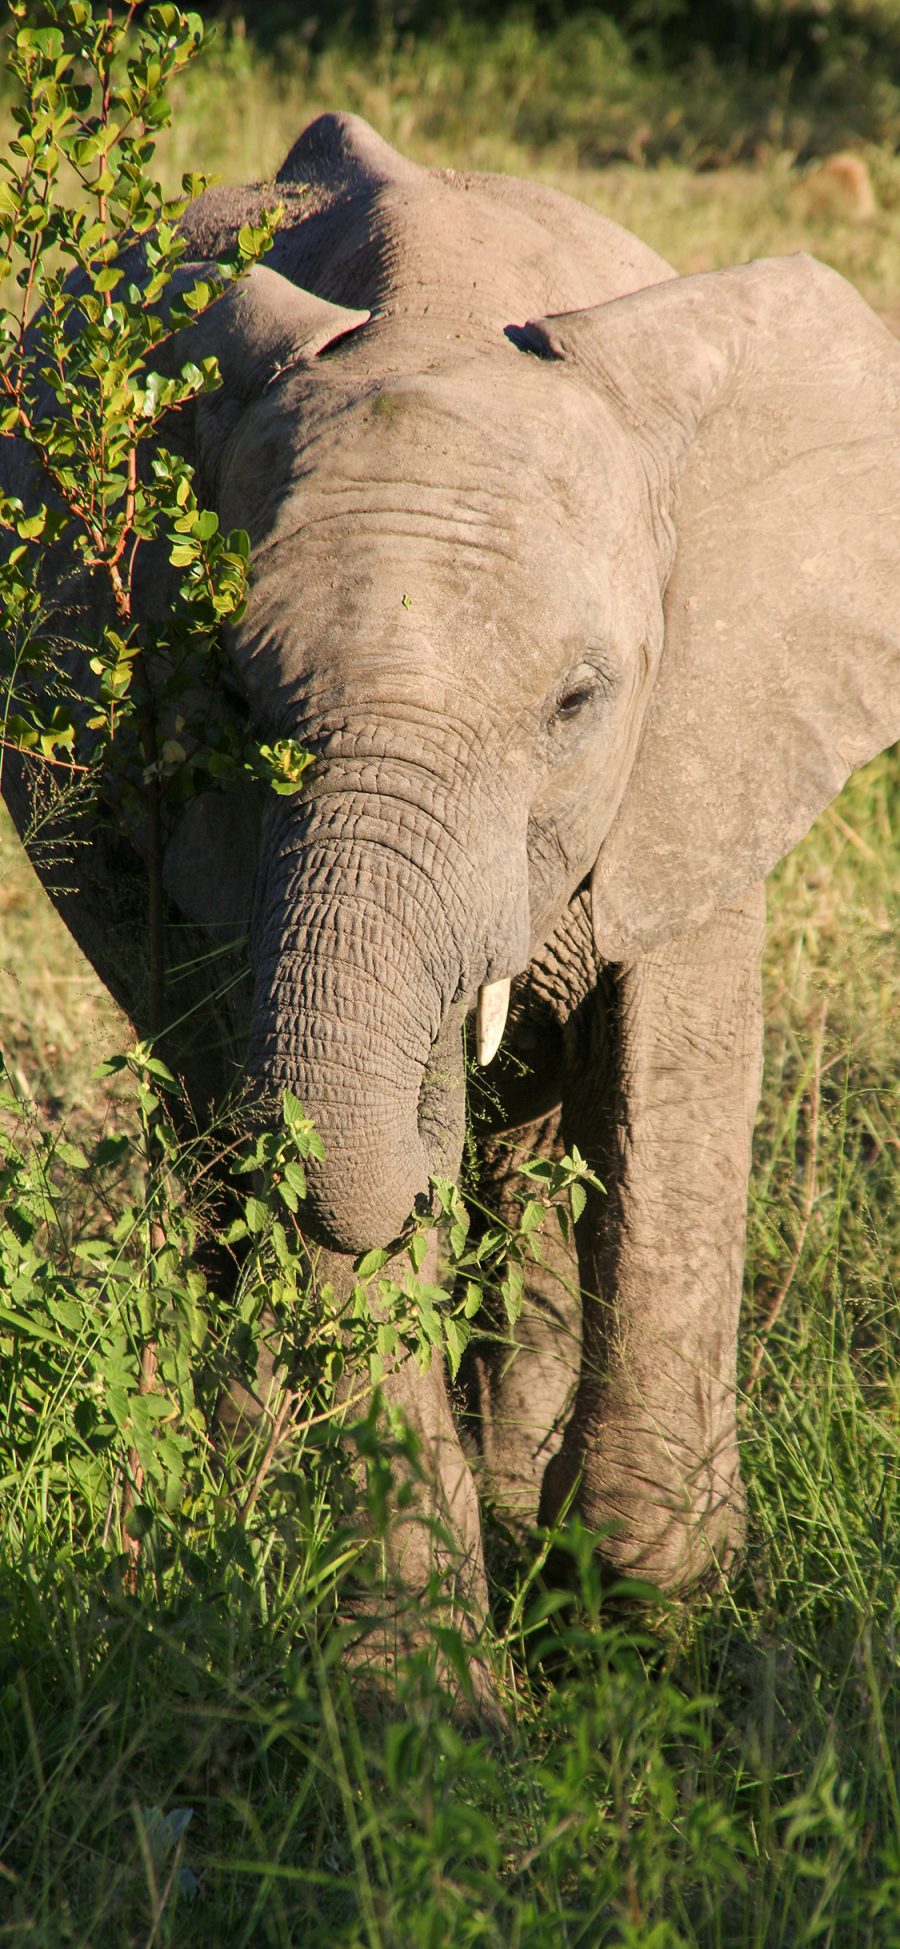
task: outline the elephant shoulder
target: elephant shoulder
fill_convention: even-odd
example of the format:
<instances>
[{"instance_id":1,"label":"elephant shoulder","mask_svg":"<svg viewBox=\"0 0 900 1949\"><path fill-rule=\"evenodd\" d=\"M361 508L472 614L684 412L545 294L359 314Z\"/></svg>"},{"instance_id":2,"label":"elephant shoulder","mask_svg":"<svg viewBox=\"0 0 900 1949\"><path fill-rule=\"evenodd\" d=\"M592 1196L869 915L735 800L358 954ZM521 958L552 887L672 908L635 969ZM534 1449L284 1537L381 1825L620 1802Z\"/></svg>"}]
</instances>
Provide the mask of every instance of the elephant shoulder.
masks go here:
<instances>
[{"instance_id":1,"label":"elephant shoulder","mask_svg":"<svg viewBox=\"0 0 900 1949\"><path fill-rule=\"evenodd\" d=\"M548 309L569 309L606 301L676 275L664 259L612 219L543 184L506 176L434 169L409 162L358 116L329 112L304 129L279 170L269 198L290 199L270 261L295 282L309 282L337 301L369 302L368 286L380 284L382 233L390 232L393 245L421 256L437 224L446 248L447 273L454 253L486 253L492 265L505 264L513 278L521 273ZM215 192L222 202L208 208L225 209L225 193ZM244 199L250 192L229 192Z\"/></svg>"},{"instance_id":2,"label":"elephant shoulder","mask_svg":"<svg viewBox=\"0 0 900 1949\"><path fill-rule=\"evenodd\" d=\"M579 283L591 291L590 299L570 301L573 308L579 303L602 303L675 276L673 268L654 250L608 216L545 184L499 174L441 171L444 180L507 210L511 217L527 218L545 232L554 257L577 268ZM564 294L559 301L559 309L570 308L570 302Z\"/></svg>"}]
</instances>

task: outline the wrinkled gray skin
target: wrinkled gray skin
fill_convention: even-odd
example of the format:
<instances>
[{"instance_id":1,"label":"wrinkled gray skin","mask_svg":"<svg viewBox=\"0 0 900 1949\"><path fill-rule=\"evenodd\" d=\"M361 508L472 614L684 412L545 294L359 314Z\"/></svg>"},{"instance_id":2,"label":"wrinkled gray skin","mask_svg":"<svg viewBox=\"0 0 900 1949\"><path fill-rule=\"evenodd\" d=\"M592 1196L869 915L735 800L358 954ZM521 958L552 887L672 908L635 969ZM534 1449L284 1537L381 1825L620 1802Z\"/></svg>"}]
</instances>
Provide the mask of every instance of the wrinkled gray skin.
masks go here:
<instances>
[{"instance_id":1,"label":"wrinkled gray skin","mask_svg":"<svg viewBox=\"0 0 900 1949\"><path fill-rule=\"evenodd\" d=\"M854 768L897 735L898 347L837 275L803 257L679 280L655 254L607 220L538 185L413 168L352 117L325 116L304 132L272 187L209 193L187 216L193 254L202 261L277 195L287 212L268 262L178 345L177 359L217 351L225 384L181 429L224 525L249 529L255 570L248 611L228 642L233 679L261 736L294 736L321 757L310 791L266 805L261 836L248 800L203 800L169 838L165 875L174 918L223 942L252 918L248 1070L266 1092L290 1084L318 1124L328 1155L311 1182L310 1231L341 1256L396 1239L432 1173L457 1171L464 1129L463 1023L481 985L513 977L512 1010L481 1130L484 1188L502 1210L519 1155L578 1144L605 1183L579 1223L577 1259L557 1241L533 1276L515 1354L483 1347L477 1359L479 1455L463 1454L442 1375L395 1374L387 1388L419 1428L435 1500L463 1545L462 1591L476 1613L485 1601L475 1480L514 1517L552 1519L570 1497L617 1567L679 1590L728 1560L743 1526L735 1424L735 1360L751 1132L759 1084L763 878ZM99 836L77 895L56 894L80 942L138 1021L143 1005L126 844ZM228 1086L208 1016L201 1037L178 1055L199 1100ZM398 1574L415 1588L427 1548L409 1523L396 1544Z\"/></svg>"}]
</instances>

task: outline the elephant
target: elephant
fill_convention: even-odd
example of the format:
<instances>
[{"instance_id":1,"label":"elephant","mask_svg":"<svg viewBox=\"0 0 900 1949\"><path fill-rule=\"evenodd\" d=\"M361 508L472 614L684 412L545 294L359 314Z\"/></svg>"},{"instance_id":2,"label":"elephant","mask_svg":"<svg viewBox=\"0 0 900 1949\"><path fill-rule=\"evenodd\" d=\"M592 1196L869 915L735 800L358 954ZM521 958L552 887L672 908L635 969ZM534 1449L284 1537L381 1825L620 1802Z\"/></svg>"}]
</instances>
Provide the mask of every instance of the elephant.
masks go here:
<instances>
[{"instance_id":1,"label":"elephant","mask_svg":"<svg viewBox=\"0 0 900 1949\"><path fill-rule=\"evenodd\" d=\"M492 1069L476 1118L481 1196L508 1216L522 1159L579 1148L598 1177L570 1242L556 1238L532 1269L514 1342L485 1333L469 1367L477 1448L461 1440L445 1373L399 1365L383 1386L417 1431L434 1498L458 1540L474 1611L487 1607L478 1496L488 1496L521 1530L577 1511L613 1570L677 1594L721 1573L741 1544L744 1523L736 1425L736 1356L751 1137L760 1085L764 879L855 769L899 735L900 347L851 286L803 254L684 277L616 223L537 183L412 165L355 116L331 112L304 130L272 184L207 190L183 218L193 267L215 260L275 200L284 212L267 257L172 342L170 361L216 355L223 383L178 419L208 506L251 537L252 579L245 613L225 631L221 710L245 712L258 738L294 738L316 759L298 795L202 794L166 830L164 872L169 922L183 940L250 945L247 1019L198 988L177 1058L194 1101L222 1100L239 1070L262 1100L290 1087L322 1135L325 1159L312 1165L302 1229L340 1267L371 1246L394 1247L435 1175L457 1175L466 1135L467 1048ZM140 1028L148 1009L140 930L141 839L98 827L72 887L43 872L76 938ZM38 787L27 761L6 773L15 818L24 830ZM148 613L166 580L159 562L146 582Z\"/></svg>"}]
</instances>

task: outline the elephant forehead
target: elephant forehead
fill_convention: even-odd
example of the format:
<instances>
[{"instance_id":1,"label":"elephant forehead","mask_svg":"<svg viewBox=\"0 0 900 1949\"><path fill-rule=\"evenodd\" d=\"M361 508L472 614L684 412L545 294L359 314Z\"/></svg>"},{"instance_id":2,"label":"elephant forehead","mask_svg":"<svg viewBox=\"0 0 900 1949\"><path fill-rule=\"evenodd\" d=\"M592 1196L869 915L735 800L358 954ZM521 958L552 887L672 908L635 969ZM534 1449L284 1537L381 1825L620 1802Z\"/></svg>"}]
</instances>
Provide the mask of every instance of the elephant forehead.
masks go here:
<instances>
[{"instance_id":1,"label":"elephant forehead","mask_svg":"<svg viewBox=\"0 0 900 1949\"><path fill-rule=\"evenodd\" d=\"M586 395L568 374L508 346L504 353L469 358L446 370L398 376L353 389L334 380L317 386L307 376L276 390L248 416L232 456L227 516L250 526L253 543L269 542L319 520L351 521L376 514L405 516L417 508L450 518L467 508L472 523L492 524L500 533L530 536L536 526L591 527L594 534L632 529L640 513L642 490L640 462L632 438L601 399Z\"/></svg>"},{"instance_id":2,"label":"elephant forehead","mask_svg":"<svg viewBox=\"0 0 900 1949\"><path fill-rule=\"evenodd\" d=\"M510 350L510 363L473 359L459 369L387 381L338 420L328 445L335 469L360 488L413 484L449 493L456 501L465 488L497 497L496 512L510 522L524 519L537 504L553 515L569 515L604 476L619 481L625 495L632 466L625 435L602 406L592 414L582 395L540 362Z\"/></svg>"},{"instance_id":3,"label":"elephant forehead","mask_svg":"<svg viewBox=\"0 0 900 1949\"><path fill-rule=\"evenodd\" d=\"M399 582L397 599L418 594L444 602L450 594L459 613L470 603L478 620L520 611L524 603L548 608L547 622L567 602L576 611L622 605L624 593L642 585L649 554L644 481L630 437L602 407L591 416L563 388L529 387L520 381L502 399L482 390L457 398L446 381L401 381L337 414L300 445L256 558L273 551L302 564L302 578L325 578L335 601ZM573 629L585 626L580 612L572 617Z\"/></svg>"},{"instance_id":4,"label":"elephant forehead","mask_svg":"<svg viewBox=\"0 0 900 1949\"><path fill-rule=\"evenodd\" d=\"M471 673L526 685L536 703L555 676L595 649L637 649L659 596L637 461L631 440L607 408L590 411L558 373L510 348L494 387L485 383L489 361L447 372L381 382L361 396L337 395L328 411L307 392L303 434L291 449L287 483L271 460L264 473L272 514L255 536L253 581L242 636L246 679L257 669L268 691L289 699L312 669L348 670L351 682L378 668Z\"/></svg>"},{"instance_id":5,"label":"elephant forehead","mask_svg":"<svg viewBox=\"0 0 900 1949\"><path fill-rule=\"evenodd\" d=\"M435 513L420 505L412 513L383 503L351 525L315 518L261 558L252 582L243 633L258 644L270 676L276 659L290 671L345 669L354 680L380 669L487 675L507 668L524 680L531 670L539 691L555 670L576 663L588 648L619 640L623 621L614 586L590 550L571 542L564 552L550 533L531 532L526 552L469 506Z\"/></svg>"}]
</instances>

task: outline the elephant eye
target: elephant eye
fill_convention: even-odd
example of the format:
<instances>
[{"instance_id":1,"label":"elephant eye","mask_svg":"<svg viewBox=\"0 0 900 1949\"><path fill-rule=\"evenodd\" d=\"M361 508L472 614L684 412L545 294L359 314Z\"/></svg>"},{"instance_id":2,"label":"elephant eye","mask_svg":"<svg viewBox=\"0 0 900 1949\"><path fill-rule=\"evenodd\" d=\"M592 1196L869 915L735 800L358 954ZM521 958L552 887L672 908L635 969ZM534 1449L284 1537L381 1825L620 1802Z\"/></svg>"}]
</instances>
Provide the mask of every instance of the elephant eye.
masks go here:
<instances>
[{"instance_id":1,"label":"elephant eye","mask_svg":"<svg viewBox=\"0 0 900 1949\"><path fill-rule=\"evenodd\" d=\"M559 719L568 720L573 718L591 701L594 694L594 687L586 683L575 685L563 694L557 703L554 715Z\"/></svg>"}]
</instances>

